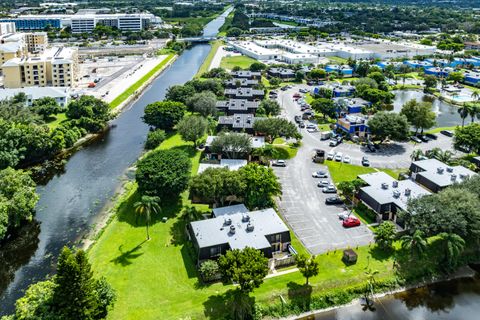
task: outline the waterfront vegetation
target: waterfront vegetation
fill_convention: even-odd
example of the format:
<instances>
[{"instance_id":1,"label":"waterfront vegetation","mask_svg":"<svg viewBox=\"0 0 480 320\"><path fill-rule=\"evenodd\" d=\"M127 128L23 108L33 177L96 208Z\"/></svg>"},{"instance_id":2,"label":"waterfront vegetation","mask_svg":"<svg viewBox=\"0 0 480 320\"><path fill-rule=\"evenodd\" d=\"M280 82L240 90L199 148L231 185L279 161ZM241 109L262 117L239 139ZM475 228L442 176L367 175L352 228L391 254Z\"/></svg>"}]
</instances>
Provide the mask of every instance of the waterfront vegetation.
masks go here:
<instances>
[{"instance_id":1,"label":"waterfront vegetation","mask_svg":"<svg viewBox=\"0 0 480 320\"><path fill-rule=\"evenodd\" d=\"M220 40L216 40L211 42L211 48L209 53L200 67L195 77L197 78L204 74L205 72L209 71L210 67L210 66L215 55L223 43L224 42Z\"/></svg>"},{"instance_id":2,"label":"waterfront vegetation","mask_svg":"<svg viewBox=\"0 0 480 320\"><path fill-rule=\"evenodd\" d=\"M175 56L176 54L170 53L160 62L151 70L141 78L119 95L113 100L112 100L110 104L110 108L113 109L119 106L131 96L135 94L138 89L148 81L152 77L169 63Z\"/></svg>"}]
</instances>

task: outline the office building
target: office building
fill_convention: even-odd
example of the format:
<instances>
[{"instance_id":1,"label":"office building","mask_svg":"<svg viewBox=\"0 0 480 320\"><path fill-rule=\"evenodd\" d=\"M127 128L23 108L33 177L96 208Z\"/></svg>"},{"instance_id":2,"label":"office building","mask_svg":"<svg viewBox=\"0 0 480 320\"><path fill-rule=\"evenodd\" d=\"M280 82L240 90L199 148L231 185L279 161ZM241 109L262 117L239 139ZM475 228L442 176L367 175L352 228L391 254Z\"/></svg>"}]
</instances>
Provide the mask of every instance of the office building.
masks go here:
<instances>
[{"instance_id":1,"label":"office building","mask_svg":"<svg viewBox=\"0 0 480 320\"><path fill-rule=\"evenodd\" d=\"M0 36L2 35L14 33L16 32L16 28L14 23L12 22L0 22Z\"/></svg>"},{"instance_id":2,"label":"office building","mask_svg":"<svg viewBox=\"0 0 480 320\"><path fill-rule=\"evenodd\" d=\"M53 97L60 106L65 107L69 103L70 99L70 89L67 87L25 87L27 88L9 89L4 89L0 90L0 100L4 100L11 99L20 93L24 93L26 97L25 106L29 107L32 106L34 101L46 97Z\"/></svg>"}]
</instances>

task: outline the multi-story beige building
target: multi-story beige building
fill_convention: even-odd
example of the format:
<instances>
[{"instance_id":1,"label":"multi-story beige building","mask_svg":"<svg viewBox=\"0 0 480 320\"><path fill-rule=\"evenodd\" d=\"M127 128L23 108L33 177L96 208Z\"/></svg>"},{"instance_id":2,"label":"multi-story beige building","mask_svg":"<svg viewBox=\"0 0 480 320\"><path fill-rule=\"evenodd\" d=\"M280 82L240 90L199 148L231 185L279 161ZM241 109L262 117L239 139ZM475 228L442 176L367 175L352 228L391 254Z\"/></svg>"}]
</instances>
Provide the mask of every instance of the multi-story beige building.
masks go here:
<instances>
[{"instance_id":1,"label":"multi-story beige building","mask_svg":"<svg viewBox=\"0 0 480 320\"><path fill-rule=\"evenodd\" d=\"M34 33L26 33L24 34L25 38L25 43L27 47L27 51L30 53L38 53L42 52L47 48L48 42L48 37L46 32L38 32Z\"/></svg>"},{"instance_id":2,"label":"multi-story beige building","mask_svg":"<svg viewBox=\"0 0 480 320\"><path fill-rule=\"evenodd\" d=\"M78 68L78 50L75 48L66 48L54 47L47 50L42 54L38 56L32 57L13 58L4 63L2 67L5 88L16 88L32 86L38 86L71 87L77 82Z\"/></svg>"},{"instance_id":3,"label":"multi-story beige building","mask_svg":"<svg viewBox=\"0 0 480 320\"><path fill-rule=\"evenodd\" d=\"M47 48L48 42L48 38L46 32L41 32L37 33L12 33L0 34L0 68L6 62L11 59L16 58L22 58L28 56L29 53L36 54L43 52ZM0 27L1 29L1 22Z\"/></svg>"}]
</instances>

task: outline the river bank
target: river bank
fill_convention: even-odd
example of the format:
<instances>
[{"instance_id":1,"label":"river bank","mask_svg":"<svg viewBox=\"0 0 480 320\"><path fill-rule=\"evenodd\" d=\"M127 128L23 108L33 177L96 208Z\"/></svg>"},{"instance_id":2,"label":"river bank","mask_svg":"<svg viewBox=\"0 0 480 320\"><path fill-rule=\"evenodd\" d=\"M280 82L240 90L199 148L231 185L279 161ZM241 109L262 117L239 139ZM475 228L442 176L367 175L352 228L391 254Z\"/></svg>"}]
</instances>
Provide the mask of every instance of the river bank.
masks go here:
<instances>
[{"instance_id":1,"label":"river bank","mask_svg":"<svg viewBox=\"0 0 480 320\"><path fill-rule=\"evenodd\" d=\"M462 267L453 274L445 277L441 277L427 281L424 281L413 284L374 294L371 299L375 302L380 299L400 293L405 293L411 290L429 286L435 284L443 283L455 280L470 278L474 278L477 273L471 268L467 266ZM322 317L326 313L345 308L356 306L361 307L364 303L364 298L357 298L348 303L323 309L309 311L299 314L281 318L278 320L314 320L318 316Z\"/></svg>"}]
</instances>

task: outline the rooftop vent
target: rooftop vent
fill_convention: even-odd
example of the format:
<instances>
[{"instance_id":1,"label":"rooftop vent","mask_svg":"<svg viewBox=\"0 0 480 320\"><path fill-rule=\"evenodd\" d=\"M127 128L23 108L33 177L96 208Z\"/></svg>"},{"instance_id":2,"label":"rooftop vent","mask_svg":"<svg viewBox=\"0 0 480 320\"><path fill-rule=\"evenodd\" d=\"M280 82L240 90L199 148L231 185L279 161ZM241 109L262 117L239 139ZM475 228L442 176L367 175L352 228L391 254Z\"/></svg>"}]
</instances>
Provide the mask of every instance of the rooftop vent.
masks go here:
<instances>
[{"instance_id":1,"label":"rooftop vent","mask_svg":"<svg viewBox=\"0 0 480 320\"><path fill-rule=\"evenodd\" d=\"M247 214L246 214L242 216L242 222L249 222L250 220L250 216Z\"/></svg>"},{"instance_id":2,"label":"rooftop vent","mask_svg":"<svg viewBox=\"0 0 480 320\"><path fill-rule=\"evenodd\" d=\"M456 174L452 174L451 176L451 180L454 181L456 180L457 176Z\"/></svg>"},{"instance_id":3,"label":"rooftop vent","mask_svg":"<svg viewBox=\"0 0 480 320\"><path fill-rule=\"evenodd\" d=\"M386 183L382 183L381 185L382 189L386 189L384 190L388 189L388 184Z\"/></svg>"},{"instance_id":4,"label":"rooftop vent","mask_svg":"<svg viewBox=\"0 0 480 320\"><path fill-rule=\"evenodd\" d=\"M444 168L440 167L437 168L437 173L439 174L443 174L444 172Z\"/></svg>"},{"instance_id":5,"label":"rooftop vent","mask_svg":"<svg viewBox=\"0 0 480 320\"><path fill-rule=\"evenodd\" d=\"M465 179L469 178L469 175L468 174L460 173L459 175L460 179L464 180Z\"/></svg>"},{"instance_id":6,"label":"rooftop vent","mask_svg":"<svg viewBox=\"0 0 480 320\"><path fill-rule=\"evenodd\" d=\"M396 190L394 190L393 193L393 197L398 198L400 197L400 191Z\"/></svg>"},{"instance_id":7,"label":"rooftop vent","mask_svg":"<svg viewBox=\"0 0 480 320\"><path fill-rule=\"evenodd\" d=\"M392 186L395 188L399 187L398 186L398 181L394 180L396 181L393 181Z\"/></svg>"},{"instance_id":8,"label":"rooftop vent","mask_svg":"<svg viewBox=\"0 0 480 320\"><path fill-rule=\"evenodd\" d=\"M231 234L235 234L236 230L235 226L234 225L230 225L229 233Z\"/></svg>"},{"instance_id":9,"label":"rooftop vent","mask_svg":"<svg viewBox=\"0 0 480 320\"><path fill-rule=\"evenodd\" d=\"M451 167L447 167L446 171L447 169L447 172L452 173L453 172L453 168Z\"/></svg>"},{"instance_id":10,"label":"rooftop vent","mask_svg":"<svg viewBox=\"0 0 480 320\"><path fill-rule=\"evenodd\" d=\"M411 192L411 189L407 189L409 188L405 189L405 196L410 196Z\"/></svg>"},{"instance_id":11,"label":"rooftop vent","mask_svg":"<svg viewBox=\"0 0 480 320\"><path fill-rule=\"evenodd\" d=\"M248 223L246 228L247 232L252 232L254 229L254 225L250 222Z\"/></svg>"},{"instance_id":12,"label":"rooftop vent","mask_svg":"<svg viewBox=\"0 0 480 320\"><path fill-rule=\"evenodd\" d=\"M227 218L224 220L224 224L227 225L227 226L232 224L232 222L231 218Z\"/></svg>"}]
</instances>

